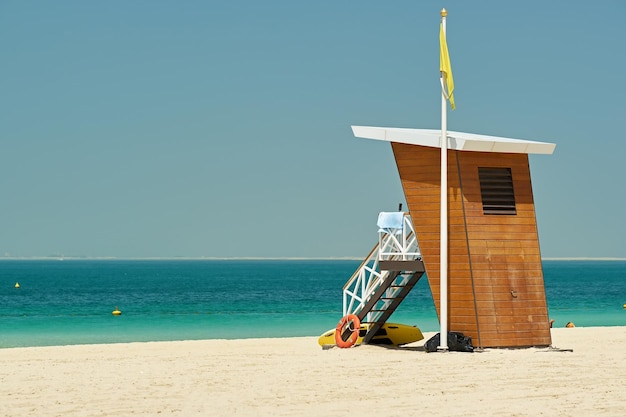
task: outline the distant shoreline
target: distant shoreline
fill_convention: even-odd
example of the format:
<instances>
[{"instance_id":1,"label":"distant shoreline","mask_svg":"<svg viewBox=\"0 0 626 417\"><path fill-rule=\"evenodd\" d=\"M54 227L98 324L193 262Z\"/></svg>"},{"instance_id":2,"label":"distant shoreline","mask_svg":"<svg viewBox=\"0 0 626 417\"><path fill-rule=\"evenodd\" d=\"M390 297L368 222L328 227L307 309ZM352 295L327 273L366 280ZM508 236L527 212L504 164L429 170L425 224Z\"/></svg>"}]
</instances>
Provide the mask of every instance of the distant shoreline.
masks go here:
<instances>
[{"instance_id":1,"label":"distant shoreline","mask_svg":"<svg viewBox=\"0 0 626 417\"><path fill-rule=\"evenodd\" d=\"M358 261L362 261L364 257L334 257L330 258L322 257L318 258L314 257L73 257L69 256L67 257L0 257L0 261L22 261L26 260L41 261L87 261L91 260L112 261L212 261L235 260L284 261L302 260L305 261L330 261L335 260Z\"/></svg>"},{"instance_id":2,"label":"distant shoreline","mask_svg":"<svg viewBox=\"0 0 626 417\"><path fill-rule=\"evenodd\" d=\"M222 261L229 260L238 261L242 260L269 261L362 261L364 257L354 257L350 256L344 257L86 257L58 256L40 257L36 256L30 257L0 257L0 261L91 261L95 260L102 261ZM542 261L626 261L626 258L612 257L562 257L554 258L552 257L542 258Z\"/></svg>"}]
</instances>

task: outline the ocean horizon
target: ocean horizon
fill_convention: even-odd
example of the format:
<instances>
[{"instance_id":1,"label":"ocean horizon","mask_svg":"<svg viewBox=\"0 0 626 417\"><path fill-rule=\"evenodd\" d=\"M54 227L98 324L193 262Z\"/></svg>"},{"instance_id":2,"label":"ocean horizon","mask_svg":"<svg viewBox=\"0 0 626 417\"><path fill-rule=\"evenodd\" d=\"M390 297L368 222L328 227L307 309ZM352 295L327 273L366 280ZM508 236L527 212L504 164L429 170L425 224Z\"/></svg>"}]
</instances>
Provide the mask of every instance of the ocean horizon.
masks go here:
<instances>
[{"instance_id":1,"label":"ocean horizon","mask_svg":"<svg viewBox=\"0 0 626 417\"><path fill-rule=\"evenodd\" d=\"M29 260L35 261L40 260L57 260L61 261L68 260L107 260L130 261L136 260L143 261L156 260L154 261L165 260L169 260L174 261L179 260L183 261L188 260L196 261L209 260L330 260L346 260L363 261L363 256L318 257L256 257L252 256L246 257L216 257L212 256L196 257L169 256L159 257L127 257L105 256L63 256L59 255L41 256L6 256L0 256L0 262L4 261ZM626 261L626 257L541 257L542 261Z\"/></svg>"}]
</instances>

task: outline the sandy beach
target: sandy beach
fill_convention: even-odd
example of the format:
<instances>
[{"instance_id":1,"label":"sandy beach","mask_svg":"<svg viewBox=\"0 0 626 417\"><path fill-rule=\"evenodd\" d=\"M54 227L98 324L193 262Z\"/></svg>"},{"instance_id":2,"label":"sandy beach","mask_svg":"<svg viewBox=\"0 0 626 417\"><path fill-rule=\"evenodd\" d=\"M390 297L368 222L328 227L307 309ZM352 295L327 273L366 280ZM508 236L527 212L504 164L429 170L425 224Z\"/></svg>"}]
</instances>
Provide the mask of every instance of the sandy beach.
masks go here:
<instances>
[{"instance_id":1,"label":"sandy beach","mask_svg":"<svg viewBox=\"0 0 626 417\"><path fill-rule=\"evenodd\" d=\"M479 353L425 353L421 345L434 333L426 333L425 340L406 347L393 349L376 346L322 350L314 337L296 338L163 342L0 349L0 416L127 416L131 415L280 416L324 416L367 415L402 416L420 415L475 416L623 416L626 409L626 327L579 328L552 328L553 345L551 349L489 349Z\"/></svg>"}]
</instances>

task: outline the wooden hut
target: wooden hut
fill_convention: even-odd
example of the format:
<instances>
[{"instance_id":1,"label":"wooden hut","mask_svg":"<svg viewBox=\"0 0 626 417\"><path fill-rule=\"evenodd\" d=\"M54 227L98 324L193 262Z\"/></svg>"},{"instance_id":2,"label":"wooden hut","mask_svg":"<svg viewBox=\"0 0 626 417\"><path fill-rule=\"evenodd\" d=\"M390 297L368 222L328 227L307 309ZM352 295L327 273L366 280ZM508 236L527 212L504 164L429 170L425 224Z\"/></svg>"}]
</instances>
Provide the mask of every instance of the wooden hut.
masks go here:
<instances>
[{"instance_id":1,"label":"wooden hut","mask_svg":"<svg viewBox=\"0 0 626 417\"><path fill-rule=\"evenodd\" d=\"M449 331L458 331L470 336L477 347L518 347L551 345L551 339L529 165L528 154L552 154L555 144L456 132L448 132L448 317ZM390 141L437 311L440 316L440 235L441 131L432 130L353 126L355 137Z\"/></svg>"}]
</instances>

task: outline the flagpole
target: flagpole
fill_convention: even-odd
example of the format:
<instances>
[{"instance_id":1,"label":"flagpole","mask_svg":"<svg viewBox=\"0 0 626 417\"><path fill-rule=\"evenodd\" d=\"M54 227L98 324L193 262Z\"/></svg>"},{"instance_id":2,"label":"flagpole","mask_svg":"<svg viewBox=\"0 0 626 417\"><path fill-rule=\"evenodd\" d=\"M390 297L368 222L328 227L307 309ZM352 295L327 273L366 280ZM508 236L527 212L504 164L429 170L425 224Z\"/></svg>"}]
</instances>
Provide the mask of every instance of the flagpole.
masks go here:
<instances>
[{"instance_id":1,"label":"flagpole","mask_svg":"<svg viewBox=\"0 0 626 417\"><path fill-rule=\"evenodd\" d=\"M441 176L440 217L440 344L437 350L444 351L448 351L448 296L448 222L447 213L448 207L447 184L447 151L448 147L447 134L447 99L444 88L445 76L445 72L440 73L442 87L441 110ZM444 36L446 32L446 20L447 12L444 7L441 11L441 21Z\"/></svg>"}]
</instances>

